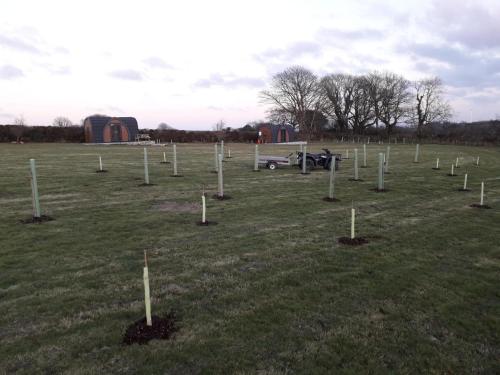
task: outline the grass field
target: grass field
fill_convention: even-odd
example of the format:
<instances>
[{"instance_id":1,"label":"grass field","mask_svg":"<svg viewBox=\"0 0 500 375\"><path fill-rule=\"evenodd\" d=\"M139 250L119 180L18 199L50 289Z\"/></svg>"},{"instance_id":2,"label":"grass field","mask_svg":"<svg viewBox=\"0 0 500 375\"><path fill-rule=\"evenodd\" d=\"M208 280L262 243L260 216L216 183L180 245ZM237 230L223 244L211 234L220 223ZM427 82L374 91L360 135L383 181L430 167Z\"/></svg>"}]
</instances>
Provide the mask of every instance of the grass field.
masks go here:
<instances>
[{"instance_id":1,"label":"grass field","mask_svg":"<svg viewBox=\"0 0 500 375\"><path fill-rule=\"evenodd\" d=\"M476 373L500 373L500 149L421 145L420 163L413 163L415 145L391 145L390 174L386 174L386 193L373 192L377 179L377 153L385 150L386 145L368 145L368 168L359 170L362 181L348 181L352 176L352 159L343 161L336 182L337 203L323 202L328 190L328 172L319 169L304 177L295 167L253 173L253 145L229 145L233 157L224 163L225 192L233 198L226 201L208 199L207 216L219 225L206 227L196 226L202 213L190 203L200 204L203 184L211 195L215 193L217 178L213 171L213 145L178 144L179 178L171 178L172 166L159 163L165 150L170 160L171 147L149 147L150 179L154 186L139 186L143 181L143 148L123 146L101 147L66 144L0 145L0 373L133 374L187 374ZM144 316L142 273L144 249L148 251L153 314L162 315L173 309L181 316L180 329L173 340L126 346L120 344L127 326ZM39 224L23 224L19 221L32 216L28 158L36 158L42 212L56 220ZM369 238L369 243L355 248L336 243L339 236L349 236L351 203L357 208L357 235ZM288 155L292 147L262 145L261 154ZM480 181L485 181L487 210L468 207L479 202ZM446 175L457 156L464 158L455 178ZM343 153L363 145L329 144L330 149ZM471 192L458 192L467 170ZM109 173L96 174L99 153ZM439 156L442 170L431 170ZM473 166L474 157L480 156L480 167ZM319 151L323 145L315 144L309 151Z\"/></svg>"}]
</instances>

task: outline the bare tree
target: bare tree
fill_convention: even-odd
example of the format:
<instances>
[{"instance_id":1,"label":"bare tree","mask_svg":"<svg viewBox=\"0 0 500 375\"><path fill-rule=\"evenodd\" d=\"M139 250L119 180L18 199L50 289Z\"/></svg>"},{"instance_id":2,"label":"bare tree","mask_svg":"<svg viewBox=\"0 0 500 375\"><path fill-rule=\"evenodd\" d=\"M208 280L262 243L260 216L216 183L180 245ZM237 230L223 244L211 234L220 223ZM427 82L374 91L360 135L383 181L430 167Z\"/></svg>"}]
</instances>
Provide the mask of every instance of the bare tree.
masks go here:
<instances>
[{"instance_id":1,"label":"bare tree","mask_svg":"<svg viewBox=\"0 0 500 375\"><path fill-rule=\"evenodd\" d=\"M355 77L347 74L332 74L322 78L320 84L321 90L324 100L321 101L323 110L329 115L334 118L336 124L336 128L341 131L346 131L349 127L349 125L353 103L353 98L355 87Z\"/></svg>"},{"instance_id":2,"label":"bare tree","mask_svg":"<svg viewBox=\"0 0 500 375\"><path fill-rule=\"evenodd\" d=\"M157 129L158 130L162 131L165 130L173 129L173 127L172 127L166 123L162 122L163 123L158 124Z\"/></svg>"},{"instance_id":3,"label":"bare tree","mask_svg":"<svg viewBox=\"0 0 500 375\"><path fill-rule=\"evenodd\" d=\"M384 124L388 135L391 134L394 128L403 117L407 115L410 96L409 90L410 82L403 77L399 75L388 72L384 73L373 72L366 77L369 87L369 97L372 103L373 109L375 116L375 122L377 129L379 121Z\"/></svg>"},{"instance_id":4,"label":"bare tree","mask_svg":"<svg viewBox=\"0 0 500 375\"><path fill-rule=\"evenodd\" d=\"M52 125L54 126L65 127L69 127L73 126L73 124L71 120L65 117L61 116L54 118Z\"/></svg>"},{"instance_id":5,"label":"bare tree","mask_svg":"<svg viewBox=\"0 0 500 375\"><path fill-rule=\"evenodd\" d=\"M443 98L444 89L442 81L437 77L423 79L413 83L413 96L414 98L409 115L409 121L417 128L417 137L421 138L424 129L434 122L449 120L452 112L451 107Z\"/></svg>"},{"instance_id":6,"label":"bare tree","mask_svg":"<svg viewBox=\"0 0 500 375\"><path fill-rule=\"evenodd\" d=\"M315 109L322 97L318 85L318 79L311 71L299 66L293 66L280 73L273 76L270 89L262 91L260 94L262 101L272 106L270 113L273 114L289 115L291 118L290 124L294 125L307 134L311 132L309 128L306 116L307 111Z\"/></svg>"},{"instance_id":7,"label":"bare tree","mask_svg":"<svg viewBox=\"0 0 500 375\"><path fill-rule=\"evenodd\" d=\"M213 125L213 130L216 131L222 131L226 128L226 124L223 120L219 120L216 124Z\"/></svg>"},{"instance_id":8,"label":"bare tree","mask_svg":"<svg viewBox=\"0 0 500 375\"><path fill-rule=\"evenodd\" d=\"M376 118L373 103L370 99L370 86L369 82L365 76L359 76L354 78L353 82L352 99L351 114L349 119L349 123L354 133L359 134L363 133L365 129L375 124Z\"/></svg>"},{"instance_id":9,"label":"bare tree","mask_svg":"<svg viewBox=\"0 0 500 375\"><path fill-rule=\"evenodd\" d=\"M14 125L21 126L26 126L26 121L23 115L21 115L14 119Z\"/></svg>"}]
</instances>

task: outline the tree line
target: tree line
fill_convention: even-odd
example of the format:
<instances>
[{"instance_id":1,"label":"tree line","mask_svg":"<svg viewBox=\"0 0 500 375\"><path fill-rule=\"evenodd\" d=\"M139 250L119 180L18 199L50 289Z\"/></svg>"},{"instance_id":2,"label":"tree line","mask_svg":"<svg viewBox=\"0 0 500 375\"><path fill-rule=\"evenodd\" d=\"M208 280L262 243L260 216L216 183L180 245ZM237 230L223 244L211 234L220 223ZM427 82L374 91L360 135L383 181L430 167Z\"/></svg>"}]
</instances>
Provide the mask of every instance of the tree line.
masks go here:
<instances>
[{"instance_id":1,"label":"tree line","mask_svg":"<svg viewBox=\"0 0 500 375\"><path fill-rule=\"evenodd\" d=\"M270 121L280 124L289 124L297 128L310 139L319 132L331 128L340 133L365 134L367 130L373 128L384 131L390 137L396 126L403 123L411 125L415 128L417 137L422 137L426 128L432 123L448 121L451 117L451 107L443 98L444 90L442 81L436 76L415 81L411 81L400 75L389 72L374 72L362 75L355 75L339 73L318 77L307 69L300 66L293 66L271 77L270 89L259 92L263 102L270 105L269 114Z\"/></svg>"}]
</instances>

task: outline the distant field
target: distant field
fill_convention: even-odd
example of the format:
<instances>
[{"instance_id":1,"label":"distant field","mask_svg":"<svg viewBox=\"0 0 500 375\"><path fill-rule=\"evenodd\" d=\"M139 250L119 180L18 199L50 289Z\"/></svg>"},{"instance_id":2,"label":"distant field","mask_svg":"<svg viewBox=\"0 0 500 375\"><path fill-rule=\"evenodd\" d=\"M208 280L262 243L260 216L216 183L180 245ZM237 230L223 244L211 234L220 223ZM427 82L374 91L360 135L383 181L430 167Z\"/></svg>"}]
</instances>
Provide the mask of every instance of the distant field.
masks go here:
<instances>
[{"instance_id":1,"label":"distant field","mask_svg":"<svg viewBox=\"0 0 500 375\"><path fill-rule=\"evenodd\" d=\"M390 173L386 175L386 193L373 192L377 179L377 153L385 151L386 145L368 145L368 168L359 170L362 181L352 181L352 159L343 161L336 182L337 203L323 202L328 190L328 172L321 169L303 177L295 167L253 173L253 145L227 144L233 157L224 163L225 192L233 198L224 202L208 199L208 220L218 221L217 226L201 227L195 224L200 218L201 188L205 185L210 197L216 192L212 144L178 144L179 173L185 177L171 178L172 164L160 164L163 150L171 161L171 147L149 147L150 179L154 186L139 186L143 181L143 151L141 147L58 144L1 145L0 153L0 373L133 374L200 374L465 373L500 373L500 149L421 145L419 164L413 163L415 145L391 145ZM144 249L148 251L153 314L163 315L173 308L181 318L180 329L173 340L128 346L120 344L126 327L144 316L142 273ZM42 212L56 220L38 225L19 223L32 215L28 158L36 158ZM357 208L357 233L371 241L359 248L337 244L338 237L349 235L351 204ZM347 144L309 145L309 151L318 152L325 146L342 153L358 147L362 161L362 145ZM260 153L286 156L294 147L263 145ZM479 203L480 181L485 181L488 210L471 208L470 204ZM455 157L463 157L455 178L446 176ZM97 155L101 155L108 173L97 174ZM459 192L465 171L469 176L469 192ZM431 169L439 156L442 170ZM480 155L480 167L472 165Z\"/></svg>"}]
</instances>

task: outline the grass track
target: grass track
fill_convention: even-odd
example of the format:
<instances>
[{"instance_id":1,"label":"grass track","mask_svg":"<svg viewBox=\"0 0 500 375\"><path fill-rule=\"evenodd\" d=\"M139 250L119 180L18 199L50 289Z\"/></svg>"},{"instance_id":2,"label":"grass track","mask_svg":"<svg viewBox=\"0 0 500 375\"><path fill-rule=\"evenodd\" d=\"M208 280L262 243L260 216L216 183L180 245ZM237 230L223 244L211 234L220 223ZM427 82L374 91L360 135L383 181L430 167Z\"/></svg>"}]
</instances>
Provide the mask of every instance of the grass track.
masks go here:
<instances>
[{"instance_id":1,"label":"grass track","mask_svg":"<svg viewBox=\"0 0 500 375\"><path fill-rule=\"evenodd\" d=\"M362 181L352 182L352 159L342 162L335 189L340 203L322 202L328 191L328 174L320 169L304 177L291 167L253 173L253 145L226 144L233 157L224 163L225 192L234 199L221 202L208 199L207 218L219 222L217 226L197 227L201 213L159 211L154 206L165 202L199 203L202 186L214 195L217 180L213 170L213 145L178 144L179 178L171 178L172 165L160 163L164 150L170 158L171 147L149 147L150 179L154 186L143 187L142 147L29 144L0 146L0 373L47 373L92 374L98 373L199 374L225 373L244 374L417 373L500 373L500 149L421 145L420 164L413 163L415 145L391 145L390 172L386 177L387 193L375 193L378 152L384 152L386 145L368 145L368 168L359 170ZM142 251L150 252L150 273L153 313L162 314L173 308L182 316L181 328L174 341L153 341L149 345L124 347L120 343L126 326L143 316ZM37 226L18 223L31 215L29 160L36 157L42 212L57 219ZM357 234L371 239L369 244L354 248L338 245L336 239L349 234L351 201L357 209ZM486 202L492 210L473 209L468 205L479 202L480 181L486 182ZM294 150L290 147L263 145L260 153L285 155ZM458 155L464 160L457 177L445 176ZM357 146L362 161L362 144L329 145L331 149L342 153ZM467 171L471 192L458 192ZM96 174L99 153L109 173ZM441 171L432 170L436 156L440 158ZM318 151L325 145L315 144L311 151ZM482 165L472 165L478 155Z\"/></svg>"}]
</instances>

